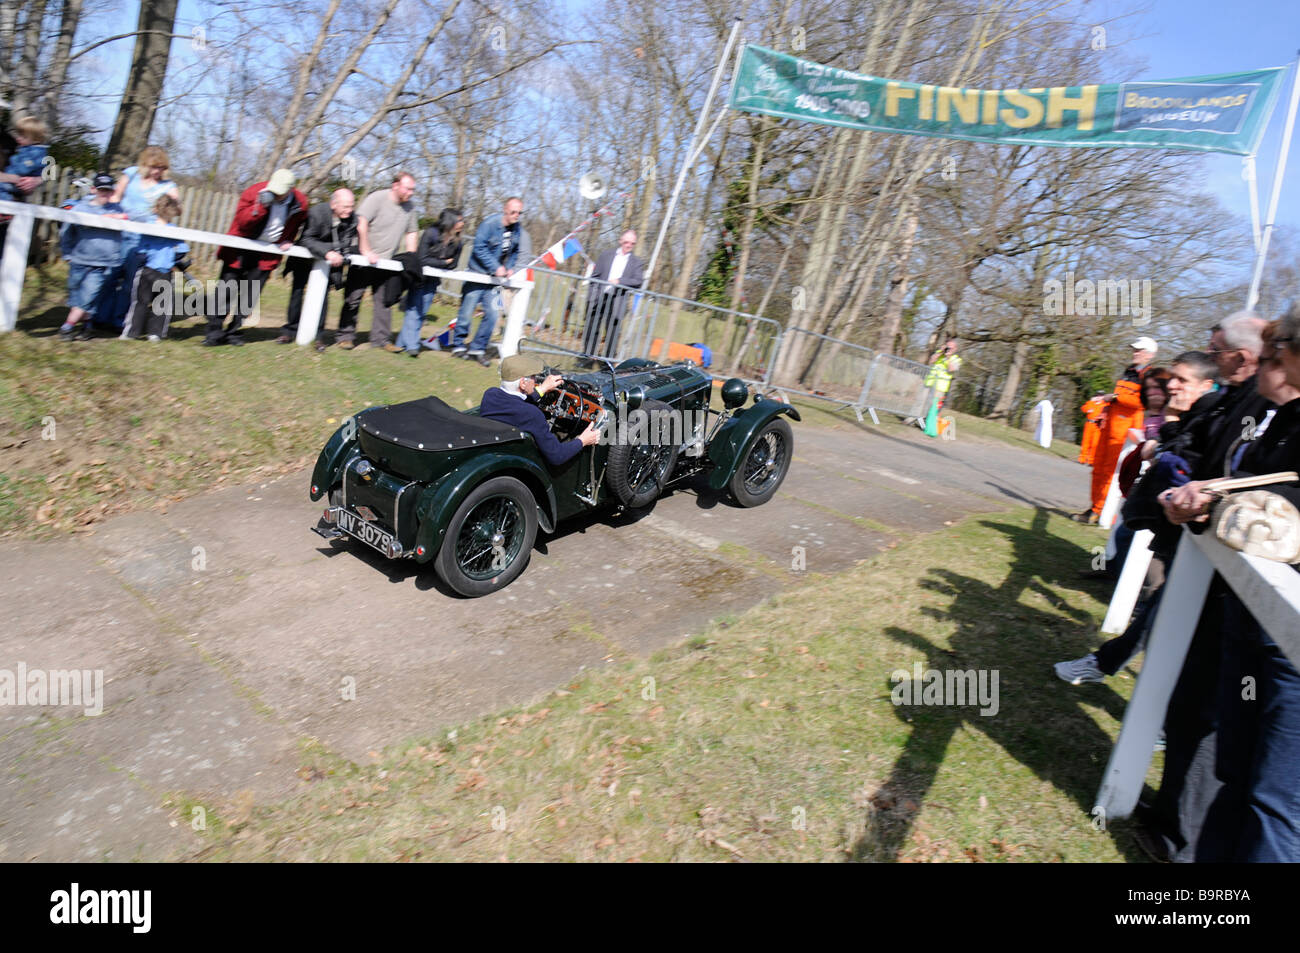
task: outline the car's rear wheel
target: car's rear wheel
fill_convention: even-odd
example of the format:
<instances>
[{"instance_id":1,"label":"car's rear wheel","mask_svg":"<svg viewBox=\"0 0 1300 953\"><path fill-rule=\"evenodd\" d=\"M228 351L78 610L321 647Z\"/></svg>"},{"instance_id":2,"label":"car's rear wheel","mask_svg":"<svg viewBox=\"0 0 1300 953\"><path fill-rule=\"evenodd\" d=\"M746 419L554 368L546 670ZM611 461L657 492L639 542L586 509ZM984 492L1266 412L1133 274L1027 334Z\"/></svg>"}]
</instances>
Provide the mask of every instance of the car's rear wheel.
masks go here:
<instances>
[{"instance_id":1,"label":"car's rear wheel","mask_svg":"<svg viewBox=\"0 0 1300 953\"><path fill-rule=\"evenodd\" d=\"M777 417L766 424L750 443L729 484L731 495L741 505L747 507L760 505L771 499L783 481L790 465L793 449L792 429L785 419Z\"/></svg>"},{"instance_id":2,"label":"car's rear wheel","mask_svg":"<svg viewBox=\"0 0 1300 953\"><path fill-rule=\"evenodd\" d=\"M531 493L523 483L513 477L501 476L486 481L469 494L448 523L447 532L435 563L438 574L452 589L464 596L478 597L503 588L519 576L528 563L538 528L536 503Z\"/></svg>"},{"instance_id":3,"label":"car's rear wheel","mask_svg":"<svg viewBox=\"0 0 1300 953\"><path fill-rule=\"evenodd\" d=\"M642 407L628 415L626 429L615 433L615 443L609 451L606 472L606 480L615 497L626 507L635 509L647 506L660 496L674 470L678 456L681 427L673 427L673 409L661 401L647 400ZM629 435L637 439L635 443L628 441Z\"/></svg>"}]
</instances>

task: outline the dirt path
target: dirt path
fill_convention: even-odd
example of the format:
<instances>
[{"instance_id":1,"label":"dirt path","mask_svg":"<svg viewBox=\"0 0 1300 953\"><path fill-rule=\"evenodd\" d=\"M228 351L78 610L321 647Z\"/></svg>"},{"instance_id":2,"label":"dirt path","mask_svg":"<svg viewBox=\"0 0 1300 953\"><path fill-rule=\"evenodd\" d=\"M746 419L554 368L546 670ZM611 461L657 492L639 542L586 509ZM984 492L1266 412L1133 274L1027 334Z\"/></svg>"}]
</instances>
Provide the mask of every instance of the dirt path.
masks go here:
<instances>
[{"instance_id":1,"label":"dirt path","mask_svg":"<svg viewBox=\"0 0 1300 953\"><path fill-rule=\"evenodd\" d=\"M0 861L159 860L193 849L192 835L165 804L177 792L243 810L296 789L299 745L309 738L352 760L408 737L433 735L466 718L526 702L570 681L580 670L672 644L717 617L742 611L813 573L835 573L913 533L933 530L965 515L1029 503L1070 511L1086 500L1088 470L1055 457L990 442L939 442L851 427L827 429L795 424L795 460L781 493L765 507L746 511L689 491L676 491L638 521L609 517L562 526L560 535L543 539L523 576L500 594L474 601L450 597L432 575L354 547L331 546L309 531L320 510L305 494L310 472L205 494L170 509L116 518L82 539L0 545L0 574L15 591L0 611L0 669L103 669L104 714L93 718L72 707L0 706ZM792 570L795 547L803 547L806 570Z\"/></svg>"}]
</instances>

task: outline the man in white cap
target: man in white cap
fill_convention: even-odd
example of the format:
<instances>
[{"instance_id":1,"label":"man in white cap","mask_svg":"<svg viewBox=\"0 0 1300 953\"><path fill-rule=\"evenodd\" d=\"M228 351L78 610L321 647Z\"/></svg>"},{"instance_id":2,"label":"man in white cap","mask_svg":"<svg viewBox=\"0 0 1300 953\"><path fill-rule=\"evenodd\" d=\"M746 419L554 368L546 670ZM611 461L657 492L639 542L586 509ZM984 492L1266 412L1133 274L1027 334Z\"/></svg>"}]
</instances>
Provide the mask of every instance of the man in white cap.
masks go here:
<instances>
[{"instance_id":1,"label":"man in white cap","mask_svg":"<svg viewBox=\"0 0 1300 953\"><path fill-rule=\"evenodd\" d=\"M1132 368L1136 370L1139 376L1144 373L1146 369L1154 359L1158 351L1158 344L1154 339L1148 336L1142 336L1132 342L1133 356Z\"/></svg>"},{"instance_id":2,"label":"man in white cap","mask_svg":"<svg viewBox=\"0 0 1300 953\"><path fill-rule=\"evenodd\" d=\"M241 194L228 234L269 243L287 251L292 246L306 220L309 202L305 194L295 188L295 175L287 169L279 169L266 181L251 186ZM254 307L266 280L282 259L282 255L246 251L242 249L221 247L216 254L223 266L220 276L222 299L220 303L210 302L207 318L207 333L203 342L206 347L225 344L242 345L242 324ZM224 327L226 317L233 314L229 327Z\"/></svg>"},{"instance_id":3,"label":"man in white cap","mask_svg":"<svg viewBox=\"0 0 1300 953\"><path fill-rule=\"evenodd\" d=\"M563 379L557 374L544 375L545 371L542 361L534 355L517 354L503 359L500 366L501 384L484 392L479 416L507 423L532 435L548 465L558 466L570 460L584 448L599 442L599 433L591 423L578 437L562 442L552 433L544 414L538 406L539 397L560 386Z\"/></svg>"}]
</instances>

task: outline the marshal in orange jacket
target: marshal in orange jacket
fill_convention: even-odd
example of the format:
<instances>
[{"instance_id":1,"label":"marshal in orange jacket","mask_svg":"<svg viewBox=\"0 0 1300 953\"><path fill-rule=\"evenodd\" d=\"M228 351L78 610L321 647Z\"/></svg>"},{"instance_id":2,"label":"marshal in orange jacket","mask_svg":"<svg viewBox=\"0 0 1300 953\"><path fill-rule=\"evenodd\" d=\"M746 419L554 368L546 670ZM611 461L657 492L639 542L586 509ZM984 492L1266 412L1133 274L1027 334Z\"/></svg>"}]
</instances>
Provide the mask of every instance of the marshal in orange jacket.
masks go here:
<instances>
[{"instance_id":1,"label":"marshal in orange jacket","mask_svg":"<svg viewBox=\"0 0 1300 953\"><path fill-rule=\"evenodd\" d=\"M1093 397L1084 403L1080 408L1085 417L1081 439L1081 447L1078 462L1090 467L1095 462L1095 451L1100 438L1100 423L1106 408L1106 402L1099 397Z\"/></svg>"},{"instance_id":2,"label":"marshal in orange jacket","mask_svg":"<svg viewBox=\"0 0 1300 953\"><path fill-rule=\"evenodd\" d=\"M1142 429L1143 423L1140 380L1131 380L1126 377L1116 382L1114 399L1109 402L1100 424L1100 435L1094 460L1091 488L1092 508L1093 512L1100 515L1119 456L1130 428Z\"/></svg>"}]
</instances>

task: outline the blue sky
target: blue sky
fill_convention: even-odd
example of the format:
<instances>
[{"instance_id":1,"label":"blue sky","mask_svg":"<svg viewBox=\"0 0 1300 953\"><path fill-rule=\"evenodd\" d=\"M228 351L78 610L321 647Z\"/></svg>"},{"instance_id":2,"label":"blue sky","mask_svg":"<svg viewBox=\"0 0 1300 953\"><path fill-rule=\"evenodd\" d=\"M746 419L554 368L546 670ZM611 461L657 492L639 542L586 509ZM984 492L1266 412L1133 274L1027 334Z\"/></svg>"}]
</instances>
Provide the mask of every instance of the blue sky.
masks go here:
<instances>
[{"instance_id":1,"label":"blue sky","mask_svg":"<svg viewBox=\"0 0 1300 953\"><path fill-rule=\"evenodd\" d=\"M1282 0L1077 0L1081 10L1106 27L1107 49L1128 60L1143 60L1147 66L1135 72L1116 63L1120 74L1090 77L1090 81L1109 83L1140 79L1165 79L1287 65L1295 60L1300 44L1300 1ZM1249 192L1241 174L1241 158L1234 156L1206 155L1199 160L1205 164L1208 188L1249 227ZM1265 218L1294 75L1287 73L1270 126L1261 143L1257 161L1261 222ZM1276 223L1300 228L1300 138L1293 134ZM1141 5L1142 9L1132 15L1122 16Z\"/></svg>"}]
</instances>

